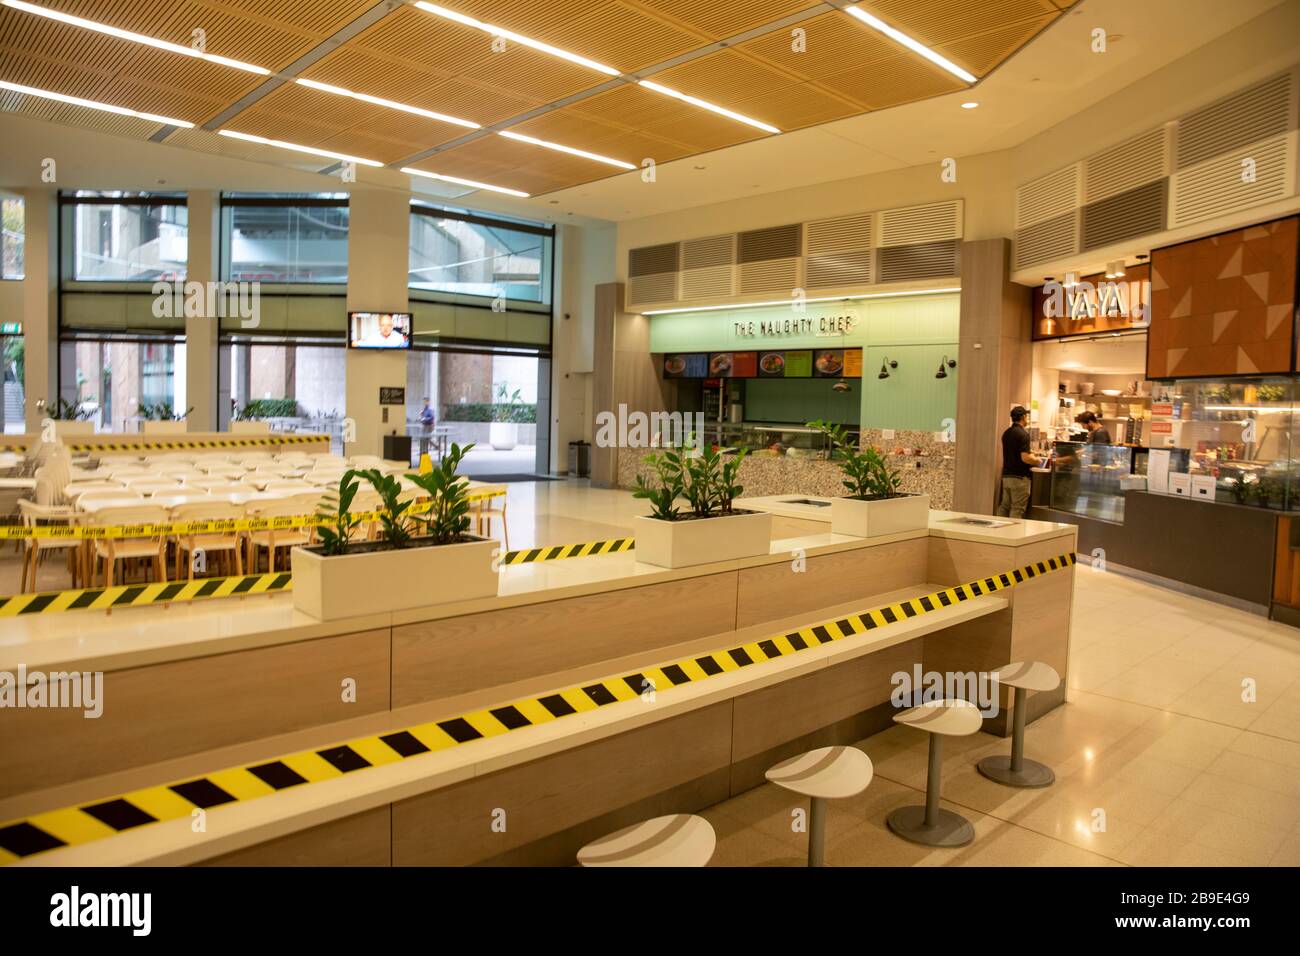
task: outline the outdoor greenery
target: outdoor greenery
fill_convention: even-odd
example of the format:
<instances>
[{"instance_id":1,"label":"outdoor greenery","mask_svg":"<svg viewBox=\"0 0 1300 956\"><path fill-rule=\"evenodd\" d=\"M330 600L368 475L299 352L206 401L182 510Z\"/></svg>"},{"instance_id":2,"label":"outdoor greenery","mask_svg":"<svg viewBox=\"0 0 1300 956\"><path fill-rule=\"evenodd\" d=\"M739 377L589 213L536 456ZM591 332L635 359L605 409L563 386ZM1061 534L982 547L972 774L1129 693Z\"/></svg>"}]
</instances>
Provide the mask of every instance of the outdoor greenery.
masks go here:
<instances>
[{"instance_id":1,"label":"outdoor greenery","mask_svg":"<svg viewBox=\"0 0 1300 956\"><path fill-rule=\"evenodd\" d=\"M494 401L492 423L520 423L520 410L523 406L521 399L521 391L517 389L511 394L506 382L497 382L494 387Z\"/></svg>"},{"instance_id":2,"label":"outdoor greenery","mask_svg":"<svg viewBox=\"0 0 1300 956\"><path fill-rule=\"evenodd\" d=\"M147 421L183 421L192 410L193 406L188 407L183 413L177 414L169 402L164 401L154 404L142 403L138 404L138 413L140 418Z\"/></svg>"},{"instance_id":3,"label":"outdoor greenery","mask_svg":"<svg viewBox=\"0 0 1300 956\"><path fill-rule=\"evenodd\" d=\"M81 421L90 418L92 411L85 409L81 401L73 402L59 397L47 408L48 418L57 421Z\"/></svg>"},{"instance_id":4,"label":"outdoor greenery","mask_svg":"<svg viewBox=\"0 0 1300 956\"><path fill-rule=\"evenodd\" d=\"M440 422L464 422L479 423L499 421L512 421L522 424L535 424L537 419L537 408L535 404L519 402L506 409L498 409L497 403L456 403L442 406ZM515 417L508 418L495 416L511 414Z\"/></svg>"},{"instance_id":5,"label":"outdoor greenery","mask_svg":"<svg viewBox=\"0 0 1300 956\"><path fill-rule=\"evenodd\" d=\"M236 420L245 421L277 417L301 417L297 400L292 398L278 398L276 399L252 399L236 412Z\"/></svg>"},{"instance_id":6,"label":"outdoor greenery","mask_svg":"<svg viewBox=\"0 0 1300 956\"><path fill-rule=\"evenodd\" d=\"M837 460L844 476L843 484L850 492L850 497L862 500L871 500L897 496L901 480L897 471L890 468L884 455L872 447L860 448L856 442L849 439L843 426L820 420L807 422L807 427L814 428L826 435L832 444L832 460Z\"/></svg>"},{"instance_id":7,"label":"outdoor greenery","mask_svg":"<svg viewBox=\"0 0 1300 956\"><path fill-rule=\"evenodd\" d=\"M725 461L717 450L705 449L695 455L689 454L684 446L673 449L647 456L644 461L651 466L652 476L638 474L634 497L650 502L653 517L662 520L678 520L682 515L676 504L678 498L686 498L692 515L700 518L733 513L733 502L744 490L737 480L740 467L748 452L742 448Z\"/></svg>"}]
</instances>

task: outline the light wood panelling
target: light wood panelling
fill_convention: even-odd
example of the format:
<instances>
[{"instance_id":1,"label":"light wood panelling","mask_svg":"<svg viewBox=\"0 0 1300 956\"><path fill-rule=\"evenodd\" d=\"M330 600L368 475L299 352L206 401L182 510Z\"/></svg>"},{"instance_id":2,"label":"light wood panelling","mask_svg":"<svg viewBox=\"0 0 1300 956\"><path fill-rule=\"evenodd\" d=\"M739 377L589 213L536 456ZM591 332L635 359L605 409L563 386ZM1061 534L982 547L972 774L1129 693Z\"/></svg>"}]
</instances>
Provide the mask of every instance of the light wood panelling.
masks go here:
<instances>
[{"instance_id":1,"label":"light wood panelling","mask_svg":"<svg viewBox=\"0 0 1300 956\"><path fill-rule=\"evenodd\" d=\"M5 717L9 738L0 755L0 797L12 795L270 735L389 709L389 633L386 629L105 673L102 681L103 716L87 720L80 709L13 709ZM357 702L343 702L343 679L356 680Z\"/></svg>"},{"instance_id":2,"label":"light wood panelling","mask_svg":"<svg viewBox=\"0 0 1300 956\"><path fill-rule=\"evenodd\" d=\"M414 798L392 804L393 865L406 866L457 866L486 860L566 830L573 834L575 853L584 837L571 829L575 823L596 818L660 792L723 771L730 761L732 704L725 702ZM722 775L713 803L726 797L726 779ZM495 832L492 824L505 813L505 832Z\"/></svg>"},{"instance_id":3,"label":"light wood panelling","mask_svg":"<svg viewBox=\"0 0 1300 956\"><path fill-rule=\"evenodd\" d=\"M527 606L393 628L393 704L398 707L482 690L676 644L693 638L733 630L736 595L735 571Z\"/></svg>"},{"instance_id":4,"label":"light wood panelling","mask_svg":"<svg viewBox=\"0 0 1300 956\"><path fill-rule=\"evenodd\" d=\"M207 867L290 866L333 867L391 866L391 806L385 805L372 810L217 857L199 864Z\"/></svg>"},{"instance_id":5,"label":"light wood panelling","mask_svg":"<svg viewBox=\"0 0 1300 956\"><path fill-rule=\"evenodd\" d=\"M742 569L739 573L736 627L742 627L860 599L864 596L905 588L927 580L927 538L918 538L867 548L806 558L806 570L795 572L793 556L786 562Z\"/></svg>"}]
</instances>

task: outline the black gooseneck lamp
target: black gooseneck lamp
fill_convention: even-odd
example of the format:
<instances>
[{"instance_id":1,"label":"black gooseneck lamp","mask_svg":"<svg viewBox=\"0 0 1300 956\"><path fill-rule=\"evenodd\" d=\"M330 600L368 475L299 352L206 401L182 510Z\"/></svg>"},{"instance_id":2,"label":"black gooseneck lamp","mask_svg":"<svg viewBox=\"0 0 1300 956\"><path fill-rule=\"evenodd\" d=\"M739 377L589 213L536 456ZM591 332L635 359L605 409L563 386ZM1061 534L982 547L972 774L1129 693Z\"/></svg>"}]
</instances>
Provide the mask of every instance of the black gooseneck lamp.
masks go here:
<instances>
[{"instance_id":1,"label":"black gooseneck lamp","mask_svg":"<svg viewBox=\"0 0 1300 956\"><path fill-rule=\"evenodd\" d=\"M945 354L942 358L934 378L941 379L948 377L947 369L955 369L957 364L956 361L951 359Z\"/></svg>"},{"instance_id":2,"label":"black gooseneck lamp","mask_svg":"<svg viewBox=\"0 0 1300 956\"><path fill-rule=\"evenodd\" d=\"M878 376L879 379L886 379L890 377L890 369L897 369L898 365L897 361L888 359L888 357L885 357L882 363L881 371Z\"/></svg>"}]
</instances>

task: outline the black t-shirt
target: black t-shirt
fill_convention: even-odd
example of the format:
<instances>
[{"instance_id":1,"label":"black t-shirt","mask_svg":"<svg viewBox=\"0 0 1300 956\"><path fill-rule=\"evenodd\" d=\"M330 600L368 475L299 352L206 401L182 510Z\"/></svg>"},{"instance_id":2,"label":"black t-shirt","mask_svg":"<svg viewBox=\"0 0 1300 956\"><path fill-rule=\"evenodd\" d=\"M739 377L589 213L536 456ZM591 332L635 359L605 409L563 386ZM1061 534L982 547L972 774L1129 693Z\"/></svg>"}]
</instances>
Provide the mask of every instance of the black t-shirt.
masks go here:
<instances>
[{"instance_id":1,"label":"black t-shirt","mask_svg":"<svg viewBox=\"0 0 1300 956\"><path fill-rule=\"evenodd\" d=\"M1102 425L1090 432L1088 439L1088 443L1093 444L1111 444L1111 437L1107 429Z\"/></svg>"},{"instance_id":2,"label":"black t-shirt","mask_svg":"<svg viewBox=\"0 0 1300 956\"><path fill-rule=\"evenodd\" d=\"M1031 477L1031 466L1023 462L1021 456L1022 452L1026 453L1031 451L1031 440L1028 431L1018 424L1014 424L1002 434L1003 463L1002 474L1027 478Z\"/></svg>"}]
</instances>

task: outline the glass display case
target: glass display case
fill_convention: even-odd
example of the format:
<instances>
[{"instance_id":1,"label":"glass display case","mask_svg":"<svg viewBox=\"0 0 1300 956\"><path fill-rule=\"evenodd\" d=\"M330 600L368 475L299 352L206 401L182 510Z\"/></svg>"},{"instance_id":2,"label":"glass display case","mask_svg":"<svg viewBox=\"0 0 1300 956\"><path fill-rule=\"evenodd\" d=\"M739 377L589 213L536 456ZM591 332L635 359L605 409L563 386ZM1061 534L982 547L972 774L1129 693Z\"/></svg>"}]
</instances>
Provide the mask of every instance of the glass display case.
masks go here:
<instances>
[{"instance_id":1,"label":"glass display case","mask_svg":"<svg viewBox=\"0 0 1300 956\"><path fill-rule=\"evenodd\" d=\"M1166 448L1172 451L1170 471L1215 478L1215 501L1276 509L1300 508L1300 468L1296 410L1299 389L1296 379L1261 377L1218 380L1186 380L1157 384L1153 390L1150 446L1154 449Z\"/></svg>"},{"instance_id":2,"label":"glass display case","mask_svg":"<svg viewBox=\"0 0 1300 956\"><path fill-rule=\"evenodd\" d=\"M830 441L822 432L806 426L778 423L732 423L706 422L704 426L705 443L709 446L725 449L747 448L754 457L783 457L810 459L829 458ZM849 438L855 439L859 433L855 425L848 429Z\"/></svg>"},{"instance_id":3,"label":"glass display case","mask_svg":"<svg viewBox=\"0 0 1300 956\"><path fill-rule=\"evenodd\" d=\"M1124 492L1135 485L1133 479L1133 448L1120 445L1087 444L1071 442L1055 442L1054 447L1054 464L1052 476L1050 508L1106 521L1124 522Z\"/></svg>"}]
</instances>

